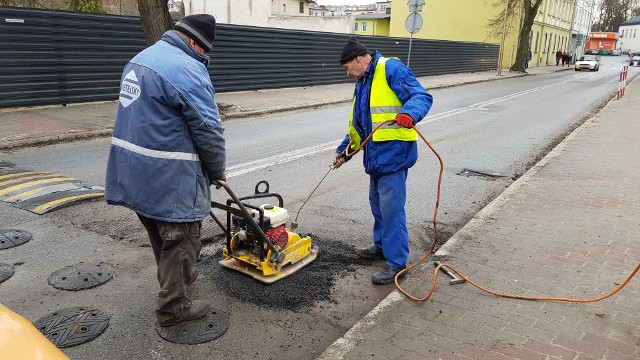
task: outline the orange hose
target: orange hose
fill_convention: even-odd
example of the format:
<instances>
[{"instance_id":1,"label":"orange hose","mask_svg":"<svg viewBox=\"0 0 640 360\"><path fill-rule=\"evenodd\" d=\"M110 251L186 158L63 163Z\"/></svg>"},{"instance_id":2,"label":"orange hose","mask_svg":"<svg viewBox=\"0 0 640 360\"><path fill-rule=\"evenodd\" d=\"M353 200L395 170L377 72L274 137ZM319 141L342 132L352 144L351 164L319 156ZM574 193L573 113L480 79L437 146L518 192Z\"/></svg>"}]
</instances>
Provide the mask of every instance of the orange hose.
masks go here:
<instances>
[{"instance_id":1,"label":"orange hose","mask_svg":"<svg viewBox=\"0 0 640 360\"><path fill-rule=\"evenodd\" d=\"M394 279L395 286L399 291L411 300L423 302L429 299L435 291L437 280L437 274L441 267L446 267L458 275L467 282L479 289L490 294L501 297L526 300L543 301L559 301L585 303L592 302L596 302L612 296L622 289L636 274L640 269L640 262L622 284L611 292L605 295L591 299L578 299L554 297L532 297L499 293L483 287L472 281L452 266L443 262L435 268L433 281L431 289L427 295L421 298L412 295L400 286L398 280L401 276L427 259L432 253L438 240L437 221L437 217L440 200L442 176L443 175L444 165L441 157L429 142L418 129L413 126L412 127L436 156L439 161L440 165L437 188L436 202L433 217L434 239L429 249L422 258L399 272ZM387 123L395 122L395 120L387 120L376 127L358 147L353 152L349 153L348 150L352 145L351 141L344 151L346 156L353 156L364 147L365 143L370 140L374 132Z\"/></svg>"}]
</instances>

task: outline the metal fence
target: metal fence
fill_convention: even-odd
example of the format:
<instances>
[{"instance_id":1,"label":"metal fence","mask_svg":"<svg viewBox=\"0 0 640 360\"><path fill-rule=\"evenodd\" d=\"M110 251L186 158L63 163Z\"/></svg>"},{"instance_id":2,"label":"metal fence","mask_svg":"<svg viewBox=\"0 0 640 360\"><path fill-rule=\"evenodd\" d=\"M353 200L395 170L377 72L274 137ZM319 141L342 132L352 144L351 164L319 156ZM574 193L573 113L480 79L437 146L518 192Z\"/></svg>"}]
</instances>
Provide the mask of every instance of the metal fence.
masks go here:
<instances>
[{"instance_id":1,"label":"metal fence","mask_svg":"<svg viewBox=\"0 0 640 360\"><path fill-rule=\"evenodd\" d=\"M122 68L137 53L145 47L140 18L6 7L0 7L0 108L24 106L64 104L117 99ZM350 81L338 63L339 54L348 35L344 34L219 24L212 52L208 54L212 59L209 69L216 91L222 92L328 84ZM497 64L499 46L495 44L414 39L412 43L411 68L419 76L492 70ZM380 50L387 57L396 56L406 62L410 39L375 36L357 36L368 48Z\"/></svg>"}]
</instances>

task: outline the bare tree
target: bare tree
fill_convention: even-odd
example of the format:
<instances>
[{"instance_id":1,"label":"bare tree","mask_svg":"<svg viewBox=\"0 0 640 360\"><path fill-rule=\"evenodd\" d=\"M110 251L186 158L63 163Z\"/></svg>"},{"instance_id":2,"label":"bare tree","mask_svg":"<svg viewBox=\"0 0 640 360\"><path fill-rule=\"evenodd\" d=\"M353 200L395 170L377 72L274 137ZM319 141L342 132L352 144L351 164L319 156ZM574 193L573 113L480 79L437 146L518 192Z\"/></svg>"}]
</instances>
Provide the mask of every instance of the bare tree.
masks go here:
<instances>
[{"instance_id":1,"label":"bare tree","mask_svg":"<svg viewBox=\"0 0 640 360\"><path fill-rule=\"evenodd\" d=\"M525 72L525 64L529 51L530 34L533 23L543 0L506 0L495 2L492 6L503 8L501 12L493 18L488 21L487 26L489 30L489 34L495 36L501 35L504 27L505 15L507 25L506 32L509 33L513 31L516 25L520 25L520 29L518 37L518 47L515 60L510 69L512 71Z\"/></svg>"},{"instance_id":2,"label":"bare tree","mask_svg":"<svg viewBox=\"0 0 640 360\"><path fill-rule=\"evenodd\" d=\"M598 21L594 24L592 29L593 31L614 32L618 31L620 23L634 16L637 16L640 12L638 0L602 0L598 6L599 16Z\"/></svg>"},{"instance_id":3,"label":"bare tree","mask_svg":"<svg viewBox=\"0 0 640 360\"><path fill-rule=\"evenodd\" d=\"M173 27L173 23L167 5L167 0L138 0L138 8L143 28L146 44L151 45L160 39L164 32Z\"/></svg>"}]
</instances>

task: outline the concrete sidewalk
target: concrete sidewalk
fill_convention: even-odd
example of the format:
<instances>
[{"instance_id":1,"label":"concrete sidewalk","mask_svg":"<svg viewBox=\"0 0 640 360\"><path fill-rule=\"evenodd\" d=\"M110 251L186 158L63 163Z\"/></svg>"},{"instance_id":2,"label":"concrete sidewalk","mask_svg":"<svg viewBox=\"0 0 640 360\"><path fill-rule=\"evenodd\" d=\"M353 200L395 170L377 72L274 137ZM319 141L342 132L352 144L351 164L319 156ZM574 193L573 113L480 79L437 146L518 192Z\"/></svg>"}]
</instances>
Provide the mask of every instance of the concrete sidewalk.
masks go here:
<instances>
[{"instance_id":1,"label":"concrete sidewalk","mask_svg":"<svg viewBox=\"0 0 640 360\"><path fill-rule=\"evenodd\" d=\"M75 104L66 107L56 106L12 109L0 109L0 150L29 146L48 144L101 136L110 136L112 130L117 104L116 100L110 102ZM255 116L322 106L330 104L349 102L352 97L354 85L350 82L341 84L280 89L215 94L223 120L241 117ZM521 73L514 73L504 70L500 76L494 71L433 76L419 78L420 82L428 89L447 87L476 82L490 81L525 75ZM571 69L552 66L542 66L528 68L529 74L538 74Z\"/></svg>"},{"instance_id":2,"label":"concrete sidewalk","mask_svg":"<svg viewBox=\"0 0 640 360\"><path fill-rule=\"evenodd\" d=\"M436 258L453 266L479 285L501 293L529 296L592 299L608 294L624 281L640 262L640 143L636 137L640 132L640 82L636 81L629 85L622 101L613 100L597 115L578 128L548 155L478 214L437 252ZM640 359L640 275L636 275L620 292L602 301L590 303L548 302L508 299L487 294L469 284L449 285L447 276L440 274L436 291L427 302L413 302L395 290L358 323L324 352L318 359L459 359L569 359L576 360ZM401 285L417 297L424 297L431 289L434 267L432 261L427 261L411 272ZM447 205L441 204L440 209L443 215Z\"/></svg>"}]
</instances>

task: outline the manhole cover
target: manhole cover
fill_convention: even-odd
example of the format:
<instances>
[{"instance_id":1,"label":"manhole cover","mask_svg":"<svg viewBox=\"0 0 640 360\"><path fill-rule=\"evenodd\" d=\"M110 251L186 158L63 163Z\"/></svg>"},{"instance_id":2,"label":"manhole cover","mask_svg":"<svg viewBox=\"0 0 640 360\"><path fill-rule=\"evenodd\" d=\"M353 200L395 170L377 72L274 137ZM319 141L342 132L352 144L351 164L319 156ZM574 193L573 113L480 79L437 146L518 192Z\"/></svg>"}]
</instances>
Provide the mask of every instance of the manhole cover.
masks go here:
<instances>
[{"instance_id":1,"label":"manhole cover","mask_svg":"<svg viewBox=\"0 0 640 360\"><path fill-rule=\"evenodd\" d=\"M108 326L109 318L105 313L100 310L80 307L72 307L53 312L38 320L33 325L50 340L55 345L60 348L69 347L85 343L92 340L104 332Z\"/></svg>"},{"instance_id":2,"label":"manhole cover","mask_svg":"<svg viewBox=\"0 0 640 360\"><path fill-rule=\"evenodd\" d=\"M77 291L92 288L103 284L113 278L110 269L106 266L102 264L85 264L81 262L75 265L68 266L55 271L49 278L49 284L58 289Z\"/></svg>"},{"instance_id":3,"label":"manhole cover","mask_svg":"<svg viewBox=\"0 0 640 360\"><path fill-rule=\"evenodd\" d=\"M0 230L0 250L15 247L23 244L27 242L32 239L32 233L22 230L8 229L6 230Z\"/></svg>"},{"instance_id":4,"label":"manhole cover","mask_svg":"<svg viewBox=\"0 0 640 360\"><path fill-rule=\"evenodd\" d=\"M161 327L156 324L156 330L159 336L168 341L173 343L186 344L198 344L211 341L223 335L227 330L229 326L229 316L213 310L206 316L202 318L190 321L183 322L169 327Z\"/></svg>"},{"instance_id":5,"label":"manhole cover","mask_svg":"<svg viewBox=\"0 0 640 360\"><path fill-rule=\"evenodd\" d=\"M14 273L14 269L13 265L8 264L4 263L0 263L0 283L1 283L10 278Z\"/></svg>"}]
</instances>

